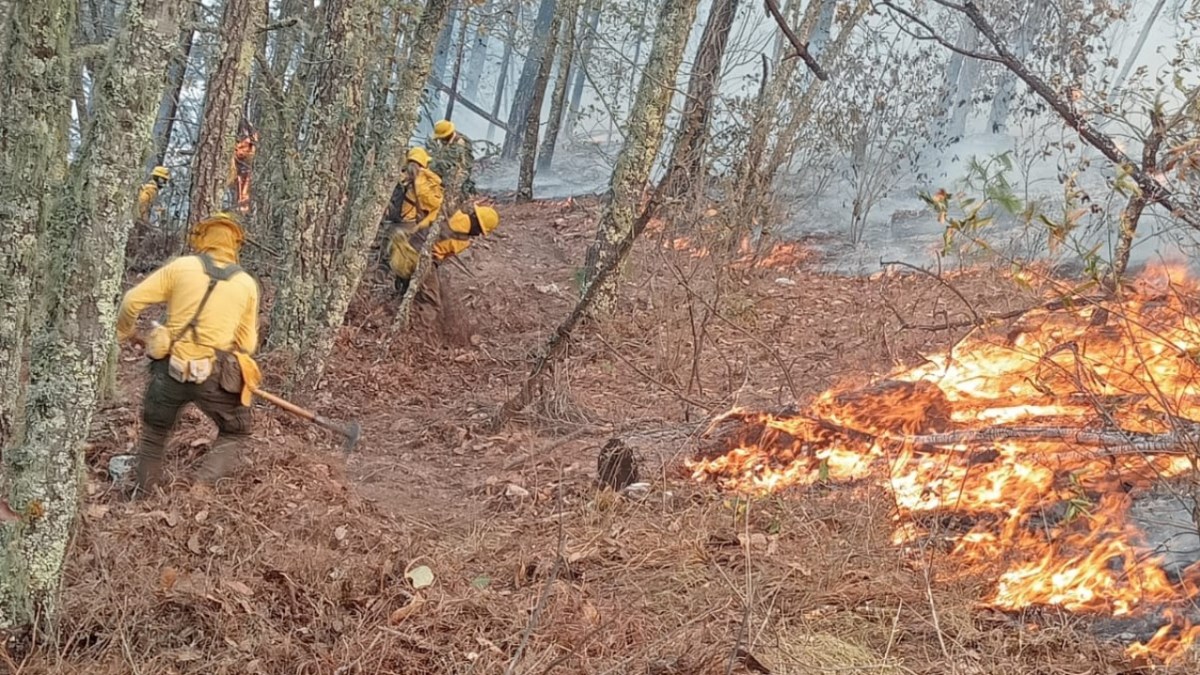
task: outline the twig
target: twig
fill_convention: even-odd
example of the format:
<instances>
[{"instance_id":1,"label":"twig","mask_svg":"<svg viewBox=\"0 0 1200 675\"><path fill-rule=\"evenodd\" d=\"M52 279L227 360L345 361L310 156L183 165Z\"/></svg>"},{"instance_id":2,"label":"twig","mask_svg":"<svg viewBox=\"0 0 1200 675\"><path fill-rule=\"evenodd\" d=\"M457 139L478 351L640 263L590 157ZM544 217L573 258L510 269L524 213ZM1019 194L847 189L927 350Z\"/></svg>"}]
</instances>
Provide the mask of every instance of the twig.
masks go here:
<instances>
[{"instance_id":1,"label":"twig","mask_svg":"<svg viewBox=\"0 0 1200 675\"><path fill-rule=\"evenodd\" d=\"M698 401L681 392L677 389L646 373L622 354L601 336L595 335L596 339L602 344L615 356L643 378L667 392L675 396L682 401L710 412L713 408L707 404Z\"/></svg>"},{"instance_id":2,"label":"twig","mask_svg":"<svg viewBox=\"0 0 1200 675\"><path fill-rule=\"evenodd\" d=\"M560 462L559 467L559 483L556 493L557 497L558 525L558 544L555 563L543 587L538 601L523 632L522 638L517 650L505 671L506 675L513 675L517 666L520 662L527 647L533 632L538 626L541 616L549 599L552 586L557 581L558 575L565 560L565 533L563 517L562 483L563 479L563 468Z\"/></svg>"},{"instance_id":3,"label":"twig","mask_svg":"<svg viewBox=\"0 0 1200 675\"><path fill-rule=\"evenodd\" d=\"M885 261L881 260L880 265L884 267L894 265L908 268L928 276L933 279L956 295L963 303L971 314L975 321L975 325L982 324L982 319L974 307L960 291L938 274L925 269L919 266L904 262L898 261Z\"/></svg>"}]
</instances>

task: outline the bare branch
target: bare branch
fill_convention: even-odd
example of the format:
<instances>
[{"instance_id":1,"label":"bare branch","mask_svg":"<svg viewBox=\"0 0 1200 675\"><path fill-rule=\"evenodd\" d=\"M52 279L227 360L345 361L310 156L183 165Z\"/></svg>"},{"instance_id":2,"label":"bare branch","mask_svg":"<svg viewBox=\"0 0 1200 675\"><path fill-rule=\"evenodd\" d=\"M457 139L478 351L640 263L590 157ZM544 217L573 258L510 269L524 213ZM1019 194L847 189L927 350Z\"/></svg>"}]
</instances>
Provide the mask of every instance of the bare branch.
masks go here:
<instances>
[{"instance_id":1,"label":"bare branch","mask_svg":"<svg viewBox=\"0 0 1200 675\"><path fill-rule=\"evenodd\" d=\"M940 36L933 27L913 13L898 6L889 0L885 0L881 5L902 15L925 30L925 34L919 34L902 25L899 26L902 31L916 39L926 41L934 41L949 50L964 56L990 62L1003 63L1003 60L996 56L967 50L961 48Z\"/></svg>"},{"instance_id":2,"label":"bare branch","mask_svg":"<svg viewBox=\"0 0 1200 675\"><path fill-rule=\"evenodd\" d=\"M764 0L767 11L773 18L785 36L796 50L795 56L799 56L818 79L824 81L828 81L828 76L813 56L809 53L807 43L802 42L789 25L778 6L777 0Z\"/></svg>"}]
</instances>

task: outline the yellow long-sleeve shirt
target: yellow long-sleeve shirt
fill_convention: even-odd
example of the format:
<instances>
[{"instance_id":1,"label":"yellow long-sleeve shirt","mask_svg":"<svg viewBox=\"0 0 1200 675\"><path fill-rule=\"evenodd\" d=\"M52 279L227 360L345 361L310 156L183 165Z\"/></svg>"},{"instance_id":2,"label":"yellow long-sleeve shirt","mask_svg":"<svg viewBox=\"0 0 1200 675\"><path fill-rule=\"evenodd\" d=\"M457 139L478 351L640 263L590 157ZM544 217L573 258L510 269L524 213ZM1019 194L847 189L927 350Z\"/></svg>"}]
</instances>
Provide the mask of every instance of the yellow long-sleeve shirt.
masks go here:
<instances>
[{"instance_id":1,"label":"yellow long-sleeve shirt","mask_svg":"<svg viewBox=\"0 0 1200 675\"><path fill-rule=\"evenodd\" d=\"M251 354L256 350L258 338L257 324L259 293L257 282L247 273L238 274L228 280L217 283L197 322L195 335L185 328L197 311L209 283L200 259L194 255L175 259L157 270L125 294L121 305L117 325L118 338L123 340L135 333L137 317L151 304L166 303L166 319L164 324L170 335L177 336L170 352L181 359L194 360L212 357L215 349L226 351L238 350ZM226 266L233 261L217 253L209 253L220 268Z\"/></svg>"},{"instance_id":2,"label":"yellow long-sleeve shirt","mask_svg":"<svg viewBox=\"0 0 1200 675\"><path fill-rule=\"evenodd\" d=\"M151 211L159 191L159 187L155 182L151 181L143 185L140 190L137 202L137 211L136 215L138 219L144 222L149 222L151 215Z\"/></svg>"}]
</instances>

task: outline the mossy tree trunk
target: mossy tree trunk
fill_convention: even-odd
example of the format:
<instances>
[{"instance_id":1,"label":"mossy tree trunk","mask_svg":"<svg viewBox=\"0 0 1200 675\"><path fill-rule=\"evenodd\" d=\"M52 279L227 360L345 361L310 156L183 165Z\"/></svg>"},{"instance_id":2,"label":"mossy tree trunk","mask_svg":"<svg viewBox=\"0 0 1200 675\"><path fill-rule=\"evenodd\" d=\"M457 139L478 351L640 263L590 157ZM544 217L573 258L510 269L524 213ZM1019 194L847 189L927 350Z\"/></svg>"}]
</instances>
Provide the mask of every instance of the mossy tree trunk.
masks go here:
<instances>
[{"instance_id":1,"label":"mossy tree trunk","mask_svg":"<svg viewBox=\"0 0 1200 675\"><path fill-rule=\"evenodd\" d=\"M391 36L380 40L373 29L381 24L377 4L339 0L328 5L328 30L321 53L314 60L323 70L314 74L315 98L300 126L306 144L298 166L284 172L304 179L304 196L297 204L294 217L284 218L284 259L272 321L269 346L289 354L293 369L293 388L300 393L316 389L354 291L366 266L368 251L400 171L409 138L416 126L419 104L431 67L434 45L430 40L415 40L401 78L395 117L379 148L356 145L362 140L378 137L361 127L368 114L361 91L369 62L392 49ZM428 0L418 23L416 35L435 35L441 29L453 0ZM351 157L359 157L361 164L351 171Z\"/></svg>"},{"instance_id":2,"label":"mossy tree trunk","mask_svg":"<svg viewBox=\"0 0 1200 675\"><path fill-rule=\"evenodd\" d=\"M30 335L31 307L39 273L38 242L45 229L53 197L57 194L67 152L68 106L71 95L73 74L70 62L70 42L76 16L75 3L71 0L46 0L42 2L23 2L4 8L4 52L0 54L0 178L0 451L7 445L7 440L21 434L24 386Z\"/></svg>"},{"instance_id":3,"label":"mossy tree trunk","mask_svg":"<svg viewBox=\"0 0 1200 675\"><path fill-rule=\"evenodd\" d=\"M685 52L690 30L695 18L698 0L665 0L660 11L653 45L625 130L625 143L617 158L608 193L601 215L595 240L587 252L585 284L591 284L606 261L616 255L623 241L631 236L646 187L663 139L677 72ZM594 295L593 312L601 314L611 312L615 303L616 281L610 276Z\"/></svg>"},{"instance_id":4,"label":"mossy tree trunk","mask_svg":"<svg viewBox=\"0 0 1200 675\"><path fill-rule=\"evenodd\" d=\"M131 198L141 178L141 159L148 150L166 62L177 36L180 4L174 0L132 0L126 5L123 21L96 81L93 119L74 163L70 168L60 202L53 211L47 237L65 237L71 243L43 292L47 309L44 321L33 328L24 434L4 452L4 498L23 518L0 529L0 627L29 627L37 616L52 621L65 552L77 509L82 468L82 454L97 396L97 379L112 342L124 265L124 244L132 223ZM61 107L66 111L69 92L62 92Z\"/></svg>"},{"instance_id":5,"label":"mossy tree trunk","mask_svg":"<svg viewBox=\"0 0 1200 675\"><path fill-rule=\"evenodd\" d=\"M220 39L216 59L207 79L204 107L192 164L188 222L189 228L210 213L222 207L226 190L228 174L255 48L254 42L258 26L265 24L265 4L260 0L225 0L220 31Z\"/></svg>"}]
</instances>

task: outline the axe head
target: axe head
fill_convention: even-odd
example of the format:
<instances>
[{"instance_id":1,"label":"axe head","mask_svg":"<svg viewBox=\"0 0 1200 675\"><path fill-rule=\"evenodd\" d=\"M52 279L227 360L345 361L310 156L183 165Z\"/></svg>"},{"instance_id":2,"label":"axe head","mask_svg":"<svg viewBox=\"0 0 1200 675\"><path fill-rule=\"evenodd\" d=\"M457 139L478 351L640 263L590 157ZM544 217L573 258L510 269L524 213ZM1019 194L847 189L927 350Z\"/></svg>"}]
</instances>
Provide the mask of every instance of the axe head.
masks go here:
<instances>
[{"instance_id":1,"label":"axe head","mask_svg":"<svg viewBox=\"0 0 1200 675\"><path fill-rule=\"evenodd\" d=\"M360 439L361 435L361 427L357 421L349 421L343 428L344 441L343 446L344 452L348 454L354 450Z\"/></svg>"}]
</instances>

